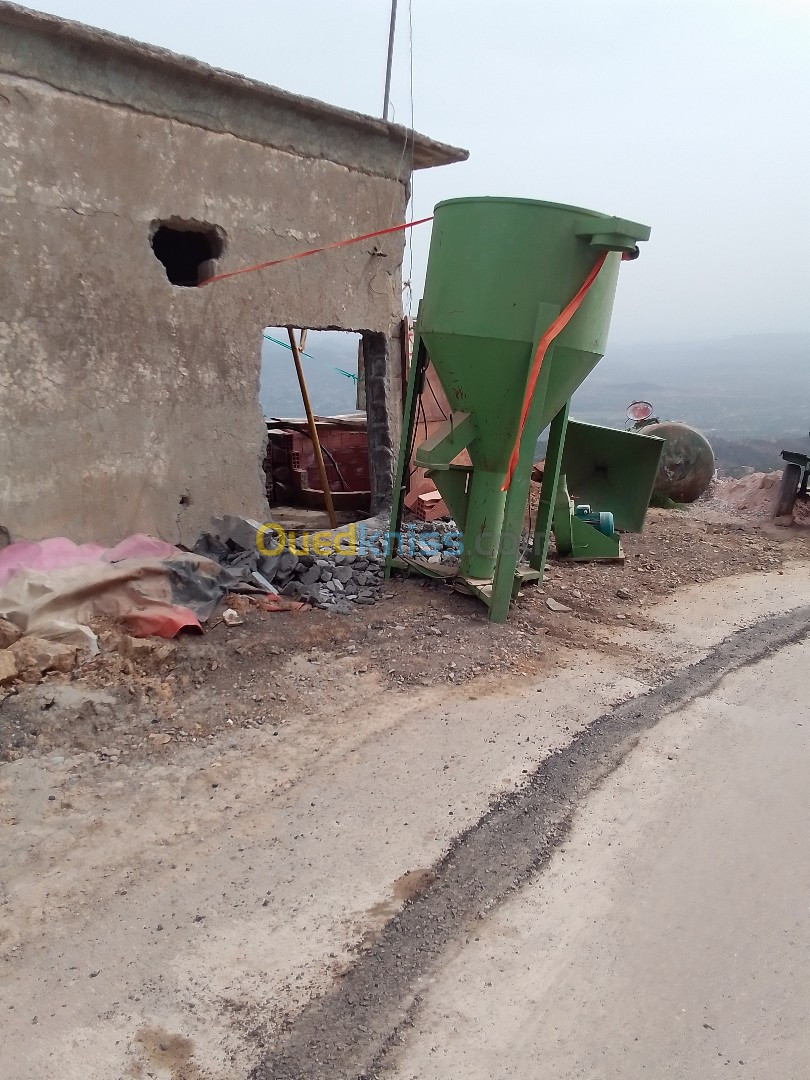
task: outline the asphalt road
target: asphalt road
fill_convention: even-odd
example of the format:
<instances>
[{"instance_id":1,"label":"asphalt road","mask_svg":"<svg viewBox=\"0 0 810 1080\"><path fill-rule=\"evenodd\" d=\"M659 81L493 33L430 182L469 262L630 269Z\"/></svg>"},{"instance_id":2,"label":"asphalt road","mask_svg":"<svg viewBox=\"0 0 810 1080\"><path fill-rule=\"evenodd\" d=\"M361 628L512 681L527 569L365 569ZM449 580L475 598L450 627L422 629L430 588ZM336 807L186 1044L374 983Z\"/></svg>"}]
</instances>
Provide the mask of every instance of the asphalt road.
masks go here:
<instances>
[{"instance_id":1,"label":"asphalt road","mask_svg":"<svg viewBox=\"0 0 810 1080\"><path fill-rule=\"evenodd\" d=\"M808 903L810 879L808 823L806 669L810 609L804 605L742 628L687 665L596 719L566 746L548 755L520 787L496 801L478 822L458 836L425 888L388 922L349 971L323 996L313 1000L251 1072L249 1080L468 1080L665 1077L805 1077L810 1054Z\"/></svg>"},{"instance_id":2,"label":"asphalt road","mask_svg":"<svg viewBox=\"0 0 810 1080\"><path fill-rule=\"evenodd\" d=\"M647 731L613 774L592 790L575 813L570 832L544 870L490 916L433 980L381 1075L399 1080L528 1080L671 1078L744 1078L796 1080L810 1076L810 648L800 641L724 677L715 688L671 712Z\"/></svg>"},{"instance_id":3,"label":"asphalt road","mask_svg":"<svg viewBox=\"0 0 810 1080\"><path fill-rule=\"evenodd\" d=\"M570 665L487 689L427 689L418 699L369 694L369 707L292 713L279 736L246 732L229 746L191 747L170 761L100 763L94 755L34 755L6 765L0 776L0 922L2 1046L0 1080L111 1080L130 1076L182 1080L368 1080L610 1077L810 1077L806 1039L808 882L805 684L810 607L810 574L805 563L776 574L750 574L682 590L656 607L657 631L622 630L623 651L615 657L575 650Z\"/></svg>"}]
</instances>

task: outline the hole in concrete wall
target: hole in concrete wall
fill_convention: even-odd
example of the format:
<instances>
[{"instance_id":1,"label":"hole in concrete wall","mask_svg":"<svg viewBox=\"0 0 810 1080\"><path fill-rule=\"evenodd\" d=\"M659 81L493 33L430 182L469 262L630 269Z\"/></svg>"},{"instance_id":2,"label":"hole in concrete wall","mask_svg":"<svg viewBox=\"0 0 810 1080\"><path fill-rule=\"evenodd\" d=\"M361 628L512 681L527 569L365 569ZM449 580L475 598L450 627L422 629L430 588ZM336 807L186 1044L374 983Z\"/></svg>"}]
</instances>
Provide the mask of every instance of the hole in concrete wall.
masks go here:
<instances>
[{"instance_id":1,"label":"hole in concrete wall","mask_svg":"<svg viewBox=\"0 0 810 1080\"><path fill-rule=\"evenodd\" d=\"M364 403L361 335L344 331L308 331L301 354L302 366L313 413L323 419L316 422L329 484L340 523L367 514L370 503L369 456ZM323 507L322 485L312 442L305 419L305 410L285 327L267 327L262 335L260 401L269 428L265 471L268 501L273 509L273 520L287 528L320 529L328 526Z\"/></svg>"},{"instance_id":2,"label":"hole in concrete wall","mask_svg":"<svg viewBox=\"0 0 810 1080\"><path fill-rule=\"evenodd\" d=\"M205 223L170 219L153 225L151 243L155 257L164 265L168 279L172 284L183 287L194 287L216 272L216 261L224 252L224 233L219 227Z\"/></svg>"},{"instance_id":3,"label":"hole in concrete wall","mask_svg":"<svg viewBox=\"0 0 810 1080\"><path fill-rule=\"evenodd\" d=\"M301 356L302 366L313 411L319 415L332 416L356 412L358 408L358 391L362 384L362 366L359 358L360 334L351 332L331 330L308 330ZM301 393L289 344L287 327L266 327L263 333L261 349L260 403L266 418L299 418L305 415ZM300 340L301 331L297 330L295 340Z\"/></svg>"}]
</instances>

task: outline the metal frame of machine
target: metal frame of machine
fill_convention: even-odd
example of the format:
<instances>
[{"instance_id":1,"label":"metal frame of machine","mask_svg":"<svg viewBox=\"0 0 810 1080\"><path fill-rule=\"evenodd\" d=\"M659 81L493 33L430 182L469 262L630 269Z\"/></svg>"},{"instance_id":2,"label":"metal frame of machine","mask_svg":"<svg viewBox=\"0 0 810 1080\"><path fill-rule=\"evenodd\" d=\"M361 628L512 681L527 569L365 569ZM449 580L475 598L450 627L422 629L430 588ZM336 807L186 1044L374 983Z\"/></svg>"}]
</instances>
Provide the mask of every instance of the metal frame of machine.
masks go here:
<instances>
[{"instance_id":1,"label":"metal frame of machine","mask_svg":"<svg viewBox=\"0 0 810 1080\"><path fill-rule=\"evenodd\" d=\"M808 484L810 480L810 456L794 451L783 450L780 455L786 463L784 467L773 511L773 517L790 517L793 512L797 498L806 499L808 494Z\"/></svg>"}]
</instances>

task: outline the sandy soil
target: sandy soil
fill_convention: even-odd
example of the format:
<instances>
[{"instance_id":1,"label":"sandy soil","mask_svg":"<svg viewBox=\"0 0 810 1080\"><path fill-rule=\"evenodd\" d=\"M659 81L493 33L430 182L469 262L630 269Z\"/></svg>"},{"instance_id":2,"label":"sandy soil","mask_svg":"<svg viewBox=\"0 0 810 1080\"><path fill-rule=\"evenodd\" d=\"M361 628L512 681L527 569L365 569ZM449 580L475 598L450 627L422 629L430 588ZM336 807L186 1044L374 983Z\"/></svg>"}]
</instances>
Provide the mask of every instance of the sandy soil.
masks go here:
<instances>
[{"instance_id":1,"label":"sandy soil","mask_svg":"<svg viewBox=\"0 0 810 1080\"><path fill-rule=\"evenodd\" d=\"M155 643L136 659L119 654L120 635L102 627L102 654L68 678L54 674L36 689L23 688L0 704L0 762L30 753L94 753L101 759L168 761L181 745L191 749L229 738L236 729L280 731L317 702L320 712L338 714L363 704L371 693L433 691L470 681L491 686L516 675L536 675L572 663L571 649L585 649L618 656L647 650L643 638L631 646L618 640L617 631L630 626L653 637L660 631L654 605L685 586L755 572L780 570L786 560L806 558L810 550L810 529L779 529L696 506L690 512L651 510L644 534L623 537L627 557L624 565L551 562L543 585L526 587L504 626L492 626L479 602L419 577L392 580L389 600L344 617L316 611L266 614L244 609L244 625L228 627L219 622L203 638L186 637L175 643ZM549 611L548 598L562 603L570 612Z\"/></svg>"},{"instance_id":2,"label":"sandy soil","mask_svg":"<svg viewBox=\"0 0 810 1080\"><path fill-rule=\"evenodd\" d=\"M430 881L431 869L465 828L604 709L644 689L666 665L677 666L752 617L810 601L810 571L802 561L806 538L657 512L646 537L630 539L625 567L556 566L542 590L528 591L507 627L490 627L471 600L410 581L394 586L395 599L370 611L369 620L318 615L259 617L132 661L111 649L75 679L54 679L4 701L0 714L8 761L0 774L0 827L3 831L0 924L6 1040L0 1067L1 1080L94 1080L150 1076L180 1080L244 1078L265 1047L373 941L375 931ZM547 595L572 607L568 614L548 611ZM707 586L697 584L744 571L749 574Z\"/></svg>"}]
</instances>

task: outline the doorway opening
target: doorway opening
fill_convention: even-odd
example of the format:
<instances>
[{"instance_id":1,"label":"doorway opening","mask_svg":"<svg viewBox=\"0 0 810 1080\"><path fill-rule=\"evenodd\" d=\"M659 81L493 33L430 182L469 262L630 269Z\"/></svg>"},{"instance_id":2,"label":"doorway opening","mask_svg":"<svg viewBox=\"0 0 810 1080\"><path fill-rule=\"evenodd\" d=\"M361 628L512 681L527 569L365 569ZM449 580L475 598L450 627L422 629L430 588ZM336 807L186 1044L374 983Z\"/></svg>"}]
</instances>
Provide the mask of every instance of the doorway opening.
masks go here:
<instances>
[{"instance_id":1,"label":"doorway opening","mask_svg":"<svg viewBox=\"0 0 810 1080\"><path fill-rule=\"evenodd\" d=\"M371 496L368 429L365 407L365 367L363 359L363 335L346 331L311 330L304 333L295 331L304 380L315 422L328 482L339 525L370 512ZM267 423L268 441L264 466L267 496L275 522L292 530L329 528L324 508L323 485L286 327L268 327L263 331L261 353L260 403Z\"/></svg>"}]
</instances>

